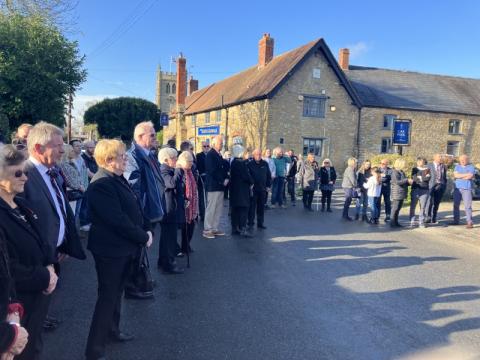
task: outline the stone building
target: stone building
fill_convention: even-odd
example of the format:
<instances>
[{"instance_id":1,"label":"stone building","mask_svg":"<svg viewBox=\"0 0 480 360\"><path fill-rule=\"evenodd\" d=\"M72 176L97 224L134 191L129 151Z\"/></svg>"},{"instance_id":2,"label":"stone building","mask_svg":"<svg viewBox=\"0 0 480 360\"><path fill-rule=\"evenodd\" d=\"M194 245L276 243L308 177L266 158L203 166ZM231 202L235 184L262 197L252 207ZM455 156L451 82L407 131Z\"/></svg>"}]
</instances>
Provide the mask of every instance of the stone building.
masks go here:
<instances>
[{"instance_id":1,"label":"stone building","mask_svg":"<svg viewBox=\"0 0 480 360\"><path fill-rule=\"evenodd\" d=\"M392 145L392 125L395 118L411 120L411 145L403 148L403 153L430 157L435 152L457 155L463 152L471 154L474 161L480 161L480 80L353 66L349 64L349 49L340 49L338 63L323 39L318 39L291 51L274 57L274 40L266 33L259 42L258 64L228 78L193 92L186 97L178 99L176 109L171 114L171 122L164 130L164 141L174 137L177 141L190 140L199 150L201 141L208 140L215 134L224 134L228 148L240 136L248 148L272 148L278 145L302 154L313 152L318 159L329 157L338 168L343 168L347 157L356 156L362 159L378 153L389 153L395 150ZM186 73L177 60L177 80L180 72Z\"/></svg>"}]
</instances>

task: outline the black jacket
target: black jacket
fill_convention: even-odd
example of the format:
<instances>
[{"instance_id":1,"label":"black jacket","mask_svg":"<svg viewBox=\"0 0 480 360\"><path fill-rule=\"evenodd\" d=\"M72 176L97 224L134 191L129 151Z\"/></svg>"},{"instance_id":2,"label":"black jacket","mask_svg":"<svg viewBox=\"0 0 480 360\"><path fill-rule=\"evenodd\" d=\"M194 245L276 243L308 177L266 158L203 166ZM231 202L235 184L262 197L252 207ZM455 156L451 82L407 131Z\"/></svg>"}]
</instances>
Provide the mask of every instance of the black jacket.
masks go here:
<instances>
[{"instance_id":1,"label":"black jacket","mask_svg":"<svg viewBox=\"0 0 480 360\"><path fill-rule=\"evenodd\" d=\"M148 241L147 231L150 223L144 216L139 202L129 184L123 176L118 176L100 167L93 179L87 191L88 203L92 225L89 233L88 248L93 254L111 257L120 257L134 255L139 247Z\"/></svg>"},{"instance_id":2,"label":"black jacket","mask_svg":"<svg viewBox=\"0 0 480 360\"><path fill-rule=\"evenodd\" d=\"M266 191L266 188L271 188L271 173L267 162L261 159L258 163L254 160L249 161L247 165L251 176L254 182L254 191Z\"/></svg>"},{"instance_id":3,"label":"black jacket","mask_svg":"<svg viewBox=\"0 0 480 360\"><path fill-rule=\"evenodd\" d=\"M298 171L298 160L296 156L292 156L291 158L291 162L288 173L287 174L287 178L294 178Z\"/></svg>"},{"instance_id":4,"label":"black jacket","mask_svg":"<svg viewBox=\"0 0 480 360\"><path fill-rule=\"evenodd\" d=\"M403 171L393 169L391 177L391 200L403 200L407 197L408 187L409 186L408 179Z\"/></svg>"},{"instance_id":5,"label":"black jacket","mask_svg":"<svg viewBox=\"0 0 480 360\"><path fill-rule=\"evenodd\" d=\"M171 167L166 164L161 164L161 174L165 187L164 191L165 207L165 213L161 223L170 223L185 222L183 214L183 222L181 217L182 211L184 215L184 194L182 180L183 182L183 173L181 169L176 169Z\"/></svg>"},{"instance_id":6,"label":"black jacket","mask_svg":"<svg viewBox=\"0 0 480 360\"><path fill-rule=\"evenodd\" d=\"M360 171L357 172L357 182L358 186L361 190L361 192L366 193L367 191L368 190L363 187L363 183L364 185L372 175L371 170L372 169L368 169L363 172L363 173Z\"/></svg>"},{"instance_id":7,"label":"black jacket","mask_svg":"<svg viewBox=\"0 0 480 360\"><path fill-rule=\"evenodd\" d=\"M412 170L412 180L413 178L414 182L412 185L412 190L417 189L428 190L429 188L430 176L431 178L430 170L429 168L421 169L414 167ZM421 179L419 177L420 175Z\"/></svg>"},{"instance_id":8,"label":"black jacket","mask_svg":"<svg viewBox=\"0 0 480 360\"><path fill-rule=\"evenodd\" d=\"M17 197L15 201L25 216L20 216L4 201L0 198L0 236L5 239L10 263L11 274L14 280L17 293L36 293L44 290L49 286L50 275L46 266L54 263L57 260L51 256L52 253L50 245L45 242L39 235L43 229L40 218L34 213L29 208L23 200Z\"/></svg>"},{"instance_id":9,"label":"black jacket","mask_svg":"<svg viewBox=\"0 0 480 360\"><path fill-rule=\"evenodd\" d=\"M250 187L254 184L254 180L250 174L249 169L247 166L247 161L242 159L235 158L231 164L231 168L230 199L230 203L232 207L249 207L250 203Z\"/></svg>"},{"instance_id":10,"label":"black jacket","mask_svg":"<svg viewBox=\"0 0 480 360\"><path fill-rule=\"evenodd\" d=\"M205 163L206 171L206 192L220 191L224 191L225 187L224 182L228 177L228 169L223 158L215 149L211 149L207 154Z\"/></svg>"},{"instance_id":11,"label":"black jacket","mask_svg":"<svg viewBox=\"0 0 480 360\"><path fill-rule=\"evenodd\" d=\"M381 167L379 168L383 176L382 177L382 192L387 191L387 192L390 191L390 188L392 176L392 169L389 167L385 168L387 169L382 169Z\"/></svg>"},{"instance_id":12,"label":"black jacket","mask_svg":"<svg viewBox=\"0 0 480 360\"><path fill-rule=\"evenodd\" d=\"M9 262L6 247L5 240L2 233L0 233L0 354L6 352L11 345L15 338L16 332L14 325L10 325L6 320L9 304L13 295L13 282L10 275L9 268Z\"/></svg>"},{"instance_id":13,"label":"black jacket","mask_svg":"<svg viewBox=\"0 0 480 360\"><path fill-rule=\"evenodd\" d=\"M320 184L323 185L327 185L329 184L328 171L326 167L322 166L320 169ZM334 167L330 167L330 180L331 182L332 180L335 185L337 175Z\"/></svg>"},{"instance_id":14,"label":"black jacket","mask_svg":"<svg viewBox=\"0 0 480 360\"><path fill-rule=\"evenodd\" d=\"M205 161L206 163L206 154L203 152L201 152L196 155L196 162L198 171L200 175L204 175L206 172Z\"/></svg>"}]
</instances>

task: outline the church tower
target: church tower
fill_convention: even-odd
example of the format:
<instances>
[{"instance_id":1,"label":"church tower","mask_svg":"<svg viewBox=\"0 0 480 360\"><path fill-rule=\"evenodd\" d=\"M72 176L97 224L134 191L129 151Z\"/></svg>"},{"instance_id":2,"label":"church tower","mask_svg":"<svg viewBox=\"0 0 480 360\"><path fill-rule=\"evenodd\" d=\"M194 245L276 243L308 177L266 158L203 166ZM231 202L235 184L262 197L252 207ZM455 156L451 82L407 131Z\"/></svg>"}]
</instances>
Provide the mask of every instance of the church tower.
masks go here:
<instances>
[{"instance_id":1,"label":"church tower","mask_svg":"<svg viewBox=\"0 0 480 360\"><path fill-rule=\"evenodd\" d=\"M155 99L157 107L162 111L160 112L170 113L170 111L174 110L176 105L176 87L177 89L176 80L176 74L172 72L165 72L161 71L160 64L157 69L156 84L156 95Z\"/></svg>"}]
</instances>

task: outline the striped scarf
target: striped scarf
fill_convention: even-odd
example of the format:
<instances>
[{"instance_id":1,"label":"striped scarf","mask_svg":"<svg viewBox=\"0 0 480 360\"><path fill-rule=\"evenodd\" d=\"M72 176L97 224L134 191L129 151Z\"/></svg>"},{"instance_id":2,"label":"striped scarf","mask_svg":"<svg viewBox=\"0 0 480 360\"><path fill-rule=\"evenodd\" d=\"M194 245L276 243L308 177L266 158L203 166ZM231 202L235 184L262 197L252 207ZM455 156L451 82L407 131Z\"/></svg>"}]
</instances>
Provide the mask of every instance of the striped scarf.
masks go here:
<instances>
[{"instance_id":1,"label":"striped scarf","mask_svg":"<svg viewBox=\"0 0 480 360\"><path fill-rule=\"evenodd\" d=\"M190 168L189 170L185 170L185 192L186 204L185 208L186 222L189 224L197 218L198 214L198 196L197 185L193 174Z\"/></svg>"}]
</instances>

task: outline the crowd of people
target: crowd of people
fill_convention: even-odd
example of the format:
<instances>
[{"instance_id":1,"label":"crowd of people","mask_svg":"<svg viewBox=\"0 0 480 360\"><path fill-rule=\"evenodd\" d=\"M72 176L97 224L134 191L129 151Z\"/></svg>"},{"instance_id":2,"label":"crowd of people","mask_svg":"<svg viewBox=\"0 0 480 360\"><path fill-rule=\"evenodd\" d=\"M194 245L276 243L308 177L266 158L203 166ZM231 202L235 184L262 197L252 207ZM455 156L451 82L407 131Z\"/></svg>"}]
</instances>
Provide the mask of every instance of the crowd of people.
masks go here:
<instances>
[{"instance_id":1,"label":"crowd of people","mask_svg":"<svg viewBox=\"0 0 480 360\"><path fill-rule=\"evenodd\" d=\"M320 166L314 155L296 156L293 150L284 153L282 148L249 151L241 144L234 144L229 152L224 150L223 136L215 136L210 142L202 142L202 151L196 154L190 141L182 142L178 151L173 141L160 148L152 122L141 122L134 128L133 141L129 150L121 140L82 141L74 139L65 145L63 130L51 124L42 121L34 125L25 124L19 127L11 144L0 146L0 349L1 359L38 359L42 351L42 331L55 329L60 322L48 313L66 258L86 259L79 233L89 234L87 248L93 256L98 282L98 292L87 341L85 355L87 359L105 359L107 340L122 342L133 340L134 336L120 328L122 298L145 299L152 298L154 282L149 274L147 250L154 242L158 242L157 268L167 275L178 275L186 272L176 260L194 253L191 244L196 225L203 221L202 237L209 239L225 236L220 221L224 211L224 201L228 199L232 236L253 237L255 225L258 231L265 230L265 209L286 208L287 200L296 207L297 191L301 189L304 210L311 212L315 192L321 191L321 212L332 212L332 194L336 189L337 174L330 159L324 159ZM355 199L355 219L378 225L383 202L386 221L393 227L399 227L399 212L411 186L410 221L415 224L416 208L419 203L419 226L438 221L438 208L447 185L447 168L441 156L435 155L432 164L420 157L409 178L405 173L405 160L397 159L391 169L386 159L377 167L367 160L357 170L357 159L350 158L342 180L345 199L342 218L347 221L355 220L349 216L351 204ZM472 182L475 172L466 155L462 155L454 171L454 225L460 222L459 203L464 202L468 228L472 228Z\"/></svg>"}]
</instances>

